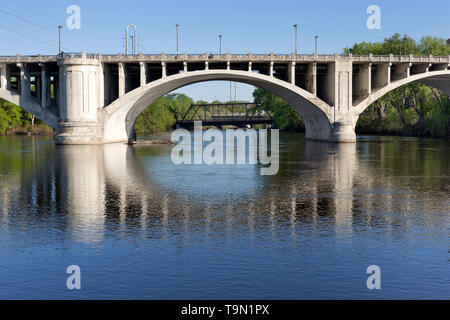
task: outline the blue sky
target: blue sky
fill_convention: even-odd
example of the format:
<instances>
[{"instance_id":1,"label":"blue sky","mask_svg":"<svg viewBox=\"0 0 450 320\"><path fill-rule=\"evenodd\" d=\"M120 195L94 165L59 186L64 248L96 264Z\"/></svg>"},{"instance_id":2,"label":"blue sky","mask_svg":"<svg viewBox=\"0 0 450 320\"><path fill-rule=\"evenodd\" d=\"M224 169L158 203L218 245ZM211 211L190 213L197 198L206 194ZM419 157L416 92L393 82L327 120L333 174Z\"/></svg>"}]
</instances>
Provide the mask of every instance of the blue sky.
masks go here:
<instances>
[{"instance_id":1,"label":"blue sky","mask_svg":"<svg viewBox=\"0 0 450 320\"><path fill-rule=\"evenodd\" d=\"M68 5L78 5L81 9L81 30L64 29L62 34L63 50L67 52L77 52L85 50L89 52L116 53L124 51L124 32L127 24L134 23L138 29L138 51L146 53L174 53L176 49L175 24L180 24L180 52L193 53L218 52L218 35L223 34L222 51L234 53L290 53L294 51L294 24L299 24L299 53L312 53L314 49L314 36L319 35L319 53L340 53L344 47L360 41L379 41L397 32L419 39L426 34L450 39L450 0L429 0L425 2L398 0L298 1L287 0L269 1L233 0L221 1L213 0L167 1L129 0L125 1L81 0L43 0L32 2L24 0L0 0L0 55L31 54L54 54L58 52L57 24L66 25ZM213 82L186 87L177 91L185 93L198 100L229 100L229 83ZM367 15L366 10L368 5L380 5L382 16L382 30L368 30L366 26ZM243 84L238 84L238 99L251 99L252 88Z\"/></svg>"}]
</instances>

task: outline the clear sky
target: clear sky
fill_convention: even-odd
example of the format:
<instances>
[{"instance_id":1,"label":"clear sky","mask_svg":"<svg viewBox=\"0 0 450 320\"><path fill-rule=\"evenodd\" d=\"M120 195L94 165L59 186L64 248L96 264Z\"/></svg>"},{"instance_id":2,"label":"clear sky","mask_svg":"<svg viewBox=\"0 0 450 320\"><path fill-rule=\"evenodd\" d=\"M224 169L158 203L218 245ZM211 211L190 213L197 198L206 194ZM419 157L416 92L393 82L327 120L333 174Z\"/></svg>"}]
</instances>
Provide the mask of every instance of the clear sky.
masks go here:
<instances>
[{"instance_id":1,"label":"clear sky","mask_svg":"<svg viewBox=\"0 0 450 320\"><path fill-rule=\"evenodd\" d=\"M56 54L58 50L57 24L63 25L62 38L63 51L68 52L115 53L124 52L125 42L124 37L126 24L134 23L138 29L138 52L149 53L174 53L176 49L176 24L180 24L179 52L194 53L219 52L219 34L223 35L222 52L239 53L292 53L295 49L294 24L299 24L299 52L311 54L314 50L314 36L319 35L319 53L341 53L343 48L362 41L379 41L397 32L419 39L426 34L450 39L450 0L411 1L401 0L353 0L341 1L261 0L257 1L249 0L183 0L129 0L125 1L81 0L41 0L37 1L15 0L0 0L0 55L31 54ZM211 82L191 86L176 90L187 94L197 100L228 100L230 94L229 83ZM381 30L369 30L365 24L369 15L365 12L370 5L378 5L381 9ZM66 21L69 16L66 11L70 5L78 5L81 10L81 30L70 30L66 29ZM251 100L252 87L238 83L237 99Z\"/></svg>"}]
</instances>

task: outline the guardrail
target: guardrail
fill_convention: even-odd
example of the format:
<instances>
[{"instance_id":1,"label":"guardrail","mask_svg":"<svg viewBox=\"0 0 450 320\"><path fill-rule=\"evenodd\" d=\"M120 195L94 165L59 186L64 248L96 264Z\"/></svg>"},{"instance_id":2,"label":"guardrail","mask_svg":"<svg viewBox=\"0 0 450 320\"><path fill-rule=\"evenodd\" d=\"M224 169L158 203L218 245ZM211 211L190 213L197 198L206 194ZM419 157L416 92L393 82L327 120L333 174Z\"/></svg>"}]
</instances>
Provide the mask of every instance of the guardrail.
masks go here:
<instances>
[{"instance_id":1,"label":"guardrail","mask_svg":"<svg viewBox=\"0 0 450 320\"><path fill-rule=\"evenodd\" d=\"M450 56L441 56L435 57L431 55L426 56L404 55L350 55L338 55L316 54L308 55L302 54L298 55L292 54L274 54L276 53L262 54L251 53L243 54L233 54L229 53L223 54L206 53L202 54L167 54L163 53L157 54L143 54L135 55L83 53L64 53L57 55L32 55L0 56L0 62L5 63L16 63L23 62L27 63L46 62L55 62L62 58L75 58L98 59L105 62L112 62L129 61L131 62L150 61L160 62L158 61L177 62L190 61L194 62L209 61L215 61L224 62L228 61L235 62L259 61L264 62L290 62L294 61L299 62L303 61L308 62L314 61L321 62L332 62L338 60L345 60L357 62L388 62L399 63L403 62L420 63L450 63Z\"/></svg>"}]
</instances>

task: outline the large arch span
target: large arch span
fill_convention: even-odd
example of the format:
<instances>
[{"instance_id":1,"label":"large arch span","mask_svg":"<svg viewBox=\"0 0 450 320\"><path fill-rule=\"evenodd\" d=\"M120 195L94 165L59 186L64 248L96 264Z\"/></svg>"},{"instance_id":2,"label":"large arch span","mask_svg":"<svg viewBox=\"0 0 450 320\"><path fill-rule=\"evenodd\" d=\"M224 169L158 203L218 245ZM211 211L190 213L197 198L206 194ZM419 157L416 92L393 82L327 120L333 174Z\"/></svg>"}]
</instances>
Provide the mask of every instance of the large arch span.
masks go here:
<instances>
[{"instance_id":1,"label":"large arch span","mask_svg":"<svg viewBox=\"0 0 450 320\"><path fill-rule=\"evenodd\" d=\"M128 93L115 101L104 109L104 137L110 141L122 141L131 138L135 122L139 115L154 102L165 95L179 88L195 83L220 80L241 82L264 89L283 99L295 109L305 122L306 132L306 138L328 141L331 135L332 128L330 118L332 108L326 103L311 93L297 86L276 78L252 72L229 70L205 70L190 72L169 76L147 84Z\"/></svg>"},{"instance_id":2,"label":"large arch span","mask_svg":"<svg viewBox=\"0 0 450 320\"><path fill-rule=\"evenodd\" d=\"M450 70L442 70L438 71L432 71L415 75L410 76L403 79L392 82L388 85L381 88L375 91L365 99L355 106L356 112L358 116L362 113L371 105L379 99L386 95L394 90L411 83L418 82L437 89L441 91L450 96Z\"/></svg>"}]
</instances>

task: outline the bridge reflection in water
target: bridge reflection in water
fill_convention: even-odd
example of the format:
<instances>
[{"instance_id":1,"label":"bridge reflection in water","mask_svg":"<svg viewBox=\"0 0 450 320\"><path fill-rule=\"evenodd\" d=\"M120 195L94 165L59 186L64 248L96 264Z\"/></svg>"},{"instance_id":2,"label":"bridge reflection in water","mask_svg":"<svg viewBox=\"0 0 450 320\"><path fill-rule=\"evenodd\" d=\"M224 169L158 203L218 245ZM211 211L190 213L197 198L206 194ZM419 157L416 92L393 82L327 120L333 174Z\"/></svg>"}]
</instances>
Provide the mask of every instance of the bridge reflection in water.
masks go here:
<instances>
[{"instance_id":1,"label":"bridge reflection in water","mask_svg":"<svg viewBox=\"0 0 450 320\"><path fill-rule=\"evenodd\" d=\"M172 234L189 237L194 233L221 235L231 238L236 233L245 232L252 242L263 233L272 237L285 237L284 231L289 230L294 244L305 232L319 236L322 228L334 228L336 237L350 241L355 230L369 228L374 224L382 224L385 231L404 227L394 215L406 216L422 205L424 210L433 210L429 202L433 196L421 195L423 201L417 202L412 196L398 197L402 191L397 190L395 175L381 174L368 158L364 148L377 148L376 153L386 152L384 144L365 145L345 144L338 145L310 142L299 143L287 137L282 145L280 174L272 177L260 176L256 166L175 166L170 161L170 147L166 146L133 148L122 144L55 147L49 144L33 145L33 155L26 161L32 161L37 169L13 179L12 177L0 183L2 221L15 220L14 215L21 215L24 220L36 219L35 223L45 229L47 220L54 217L61 228L68 229L75 240L85 243L101 242L108 231L126 234L138 232L144 238L170 238ZM423 223L439 224L445 217L438 215L429 215L422 218ZM420 192L420 186L410 186L408 192ZM36 215L24 214L31 211ZM388 214L379 215L380 211Z\"/></svg>"}]
</instances>

